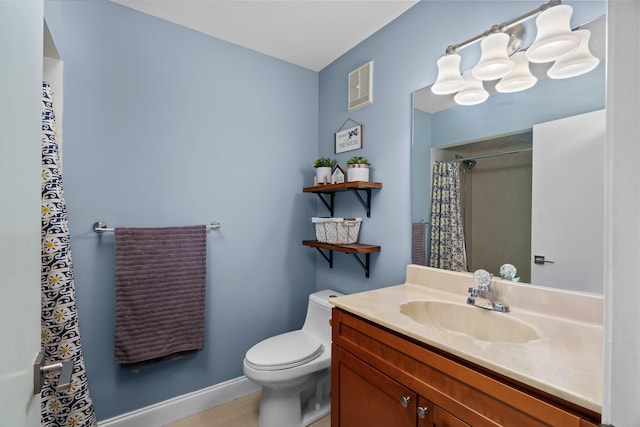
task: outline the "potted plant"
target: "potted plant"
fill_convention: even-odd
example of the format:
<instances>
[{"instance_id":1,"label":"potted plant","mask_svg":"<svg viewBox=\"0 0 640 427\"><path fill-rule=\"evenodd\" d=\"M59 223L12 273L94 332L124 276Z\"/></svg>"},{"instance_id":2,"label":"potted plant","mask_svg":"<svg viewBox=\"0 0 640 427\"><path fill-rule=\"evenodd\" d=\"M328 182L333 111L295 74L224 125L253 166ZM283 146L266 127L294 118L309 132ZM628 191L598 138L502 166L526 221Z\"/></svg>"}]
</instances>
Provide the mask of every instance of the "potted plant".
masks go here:
<instances>
[{"instance_id":1,"label":"potted plant","mask_svg":"<svg viewBox=\"0 0 640 427\"><path fill-rule=\"evenodd\" d=\"M331 159L327 157L320 157L315 159L314 164L314 168L316 168L316 176L317 184L324 184L331 183L331 176L333 168L337 163L335 159Z\"/></svg>"},{"instance_id":2,"label":"potted plant","mask_svg":"<svg viewBox=\"0 0 640 427\"><path fill-rule=\"evenodd\" d=\"M367 158L359 156L355 156L347 161L347 168L348 166L347 174L348 176L347 181L369 181L369 168L370 164Z\"/></svg>"}]
</instances>

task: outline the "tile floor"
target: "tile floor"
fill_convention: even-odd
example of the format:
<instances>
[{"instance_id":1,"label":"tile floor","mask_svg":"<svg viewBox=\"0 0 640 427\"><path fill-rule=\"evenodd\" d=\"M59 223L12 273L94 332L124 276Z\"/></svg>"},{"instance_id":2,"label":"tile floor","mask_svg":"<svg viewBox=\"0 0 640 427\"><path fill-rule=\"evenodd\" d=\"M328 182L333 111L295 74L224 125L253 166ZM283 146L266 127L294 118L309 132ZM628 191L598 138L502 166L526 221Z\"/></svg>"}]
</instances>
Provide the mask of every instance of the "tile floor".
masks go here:
<instances>
[{"instance_id":1,"label":"tile floor","mask_svg":"<svg viewBox=\"0 0 640 427\"><path fill-rule=\"evenodd\" d=\"M257 392L211 409L194 415L164 426L165 427L257 427L258 419L258 409L260 394L261 393ZM308 427L330 427L330 415L327 416L312 424Z\"/></svg>"}]
</instances>

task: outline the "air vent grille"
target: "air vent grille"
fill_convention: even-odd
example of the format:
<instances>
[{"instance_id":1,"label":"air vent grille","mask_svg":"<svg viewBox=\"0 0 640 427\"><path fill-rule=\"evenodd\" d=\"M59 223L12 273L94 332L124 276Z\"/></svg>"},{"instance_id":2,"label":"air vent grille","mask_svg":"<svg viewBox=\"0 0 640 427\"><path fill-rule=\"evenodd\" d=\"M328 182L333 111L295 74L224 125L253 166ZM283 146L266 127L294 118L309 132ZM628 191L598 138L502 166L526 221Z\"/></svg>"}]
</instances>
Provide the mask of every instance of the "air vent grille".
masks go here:
<instances>
[{"instance_id":1,"label":"air vent grille","mask_svg":"<svg viewBox=\"0 0 640 427\"><path fill-rule=\"evenodd\" d=\"M373 102L373 61L371 61L349 73L348 111L352 111L370 104Z\"/></svg>"}]
</instances>

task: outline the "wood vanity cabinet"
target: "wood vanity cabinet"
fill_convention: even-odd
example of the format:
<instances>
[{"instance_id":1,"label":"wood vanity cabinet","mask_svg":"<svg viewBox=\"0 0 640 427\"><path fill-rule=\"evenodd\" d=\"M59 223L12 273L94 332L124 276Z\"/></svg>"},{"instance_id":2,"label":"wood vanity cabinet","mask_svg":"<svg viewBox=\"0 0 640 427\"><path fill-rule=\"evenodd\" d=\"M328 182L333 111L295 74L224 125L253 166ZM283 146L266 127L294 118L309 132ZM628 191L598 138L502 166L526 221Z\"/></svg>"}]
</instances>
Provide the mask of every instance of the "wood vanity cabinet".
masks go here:
<instances>
[{"instance_id":1,"label":"wood vanity cabinet","mask_svg":"<svg viewBox=\"0 0 640 427\"><path fill-rule=\"evenodd\" d=\"M593 427L599 422L599 414L564 401L494 373L334 307L331 324L333 333L332 358L331 427L470 427L492 426L521 427L545 426L564 427Z\"/></svg>"}]
</instances>

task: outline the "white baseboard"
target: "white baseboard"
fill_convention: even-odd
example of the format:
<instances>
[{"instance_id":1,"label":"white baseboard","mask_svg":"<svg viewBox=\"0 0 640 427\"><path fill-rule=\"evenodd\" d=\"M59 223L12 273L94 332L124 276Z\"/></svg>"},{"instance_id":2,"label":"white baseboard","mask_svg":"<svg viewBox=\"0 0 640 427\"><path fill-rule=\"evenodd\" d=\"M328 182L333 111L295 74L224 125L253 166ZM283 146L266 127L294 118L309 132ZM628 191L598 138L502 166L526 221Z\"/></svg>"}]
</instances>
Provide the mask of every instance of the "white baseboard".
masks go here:
<instances>
[{"instance_id":1,"label":"white baseboard","mask_svg":"<svg viewBox=\"0 0 640 427\"><path fill-rule=\"evenodd\" d=\"M231 401L237 398L245 396L260 390L260 386L248 380L244 375L237 378L200 390L180 396L124 414L102 421L98 422L98 427L159 427Z\"/></svg>"}]
</instances>

